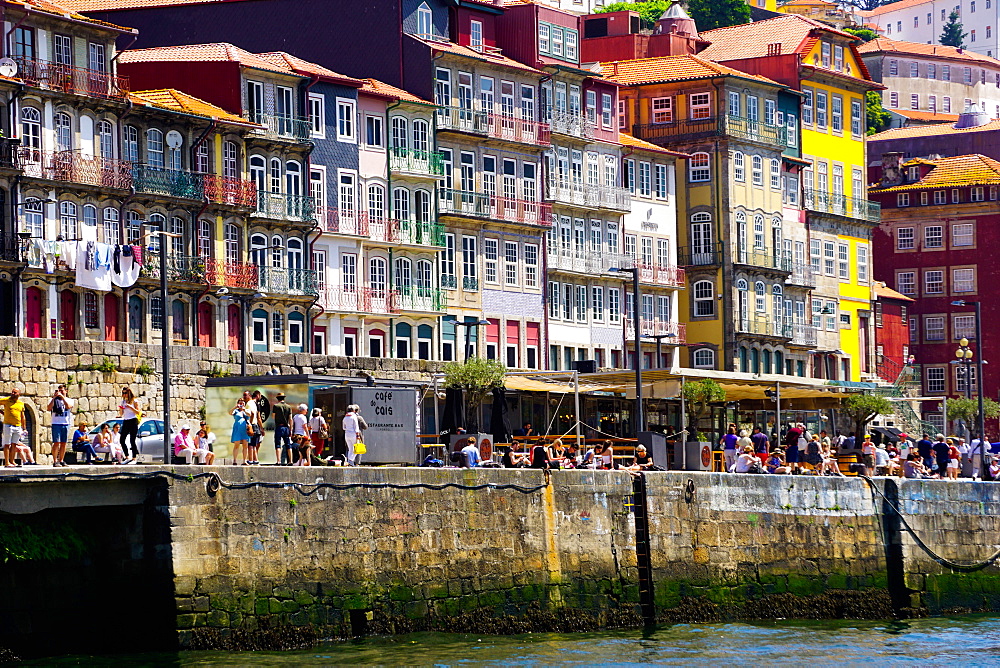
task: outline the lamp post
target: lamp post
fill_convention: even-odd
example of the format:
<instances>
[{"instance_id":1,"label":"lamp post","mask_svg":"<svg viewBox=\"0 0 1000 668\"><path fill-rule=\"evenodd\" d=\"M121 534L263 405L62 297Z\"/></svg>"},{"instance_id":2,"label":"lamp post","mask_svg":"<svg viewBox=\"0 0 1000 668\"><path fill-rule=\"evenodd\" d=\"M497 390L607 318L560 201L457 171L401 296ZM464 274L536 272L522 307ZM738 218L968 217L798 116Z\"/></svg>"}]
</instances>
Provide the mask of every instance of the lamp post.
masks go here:
<instances>
[{"instance_id":1,"label":"lamp post","mask_svg":"<svg viewBox=\"0 0 1000 668\"><path fill-rule=\"evenodd\" d=\"M247 364L248 366L247 324L249 308L252 301L263 299L265 295L259 291L251 295L229 295L229 288L223 287L218 290L216 294L221 300L229 300L238 302L240 310L240 337L241 359L241 376L246 377L248 373Z\"/></svg>"},{"instance_id":2,"label":"lamp post","mask_svg":"<svg viewBox=\"0 0 1000 668\"><path fill-rule=\"evenodd\" d=\"M971 398L971 378L970 369L972 362L973 352L968 346L970 341L966 338L962 338L959 343L960 347L956 350L955 355L960 366L960 371L965 381L965 389L966 399Z\"/></svg>"},{"instance_id":3,"label":"lamp post","mask_svg":"<svg viewBox=\"0 0 1000 668\"><path fill-rule=\"evenodd\" d=\"M986 445L985 431L983 373L983 345L981 321L981 303L977 301L956 300L950 303L954 306L973 306L975 317L975 338L980 351L976 361L977 371L978 410L977 423L977 429L980 442L979 449L980 453L981 475L985 478L987 472L985 455ZM966 380L967 391L968 391L970 383L967 375Z\"/></svg>"},{"instance_id":4,"label":"lamp post","mask_svg":"<svg viewBox=\"0 0 1000 668\"><path fill-rule=\"evenodd\" d=\"M470 356L469 354L470 344L470 331L472 327L477 327L487 325L490 323L486 320L481 318L477 321L466 321L460 322L456 321L456 325L465 327L465 339L464 358L467 362Z\"/></svg>"},{"instance_id":5,"label":"lamp post","mask_svg":"<svg viewBox=\"0 0 1000 668\"><path fill-rule=\"evenodd\" d=\"M656 368L662 368L661 359L662 361L661 352L661 343L663 339L676 338L677 335L673 333L669 333L665 334L660 334L648 335L644 338L654 339L656 343Z\"/></svg>"},{"instance_id":6,"label":"lamp post","mask_svg":"<svg viewBox=\"0 0 1000 668\"><path fill-rule=\"evenodd\" d=\"M628 273L632 275L633 289L633 318L635 361L636 391L636 436L638 437L639 432L644 431L645 423L643 406L642 385L641 330L639 268L635 267L626 268L612 267L608 271L619 273Z\"/></svg>"}]
</instances>

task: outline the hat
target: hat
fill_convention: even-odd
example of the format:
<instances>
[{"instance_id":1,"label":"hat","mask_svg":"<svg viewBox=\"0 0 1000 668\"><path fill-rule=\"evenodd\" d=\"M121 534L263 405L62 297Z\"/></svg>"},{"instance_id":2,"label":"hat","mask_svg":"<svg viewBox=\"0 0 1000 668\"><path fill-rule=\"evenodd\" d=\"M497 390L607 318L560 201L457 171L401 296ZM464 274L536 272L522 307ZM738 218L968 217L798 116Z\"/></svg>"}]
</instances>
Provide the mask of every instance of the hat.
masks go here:
<instances>
[{"instance_id":1,"label":"hat","mask_svg":"<svg viewBox=\"0 0 1000 668\"><path fill-rule=\"evenodd\" d=\"M189 431L191 428L190 424L184 422L181 426L181 431Z\"/></svg>"},{"instance_id":2,"label":"hat","mask_svg":"<svg viewBox=\"0 0 1000 668\"><path fill-rule=\"evenodd\" d=\"M280 400L285 398L287 396L283 393L281 393L279 392L276 396L276 398Z\"/></svg>"},{"instance_id":3,"label":"hat","mask_svg":"<svg viewBox=\"0 0 1000 668\"><path fill-rule=\"evenodd\" d=\"M906 440L909 438L907 434L905 433L901 433L900 432L899 437L902 440Z\"/></svg>"}]
</instances>

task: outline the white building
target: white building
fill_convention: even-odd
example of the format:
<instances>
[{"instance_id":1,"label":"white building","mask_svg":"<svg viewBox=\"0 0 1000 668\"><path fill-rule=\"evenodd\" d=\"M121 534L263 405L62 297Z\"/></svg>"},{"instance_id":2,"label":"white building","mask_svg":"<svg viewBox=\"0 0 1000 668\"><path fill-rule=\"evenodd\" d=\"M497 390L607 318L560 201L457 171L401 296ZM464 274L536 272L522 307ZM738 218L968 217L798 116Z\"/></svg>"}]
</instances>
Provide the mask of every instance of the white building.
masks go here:
<instances>
[{"instance_id":1,"label":"white building","mask_svg":"<svg viewBox=\"0 0 1000 668\"><path fill-rule=\"evenodd\" d=\"M957 10L966 33L966 47L973 52L990 57L1000 56L1000 37L997 32L1000 21L1000 0L902 0L861 13L865 22L878 27L887 38L927 44L937 44L951 11Z\"/></svg>"}]
</instances>

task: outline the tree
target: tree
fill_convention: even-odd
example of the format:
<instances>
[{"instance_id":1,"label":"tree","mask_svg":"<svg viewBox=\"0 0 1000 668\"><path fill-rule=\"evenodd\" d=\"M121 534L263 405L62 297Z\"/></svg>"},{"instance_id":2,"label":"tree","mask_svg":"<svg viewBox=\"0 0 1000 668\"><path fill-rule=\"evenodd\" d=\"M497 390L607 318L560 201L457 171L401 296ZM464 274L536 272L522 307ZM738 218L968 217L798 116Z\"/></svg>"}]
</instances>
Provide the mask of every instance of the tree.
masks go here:
<instances>
[{"instance_id":1,"label":"tree","mask_svg":"<svg viewBox=\"0 0 1000 668\"><path fill-rule=\"evenodd\" d=\"M711 404L725 401L726 393L719 383L712 379L705 378L700 380L685 383L681 389L681 394L685 401L688 415L688 425L689 429L688 438L693 441L704 441L705 437L697 432L698 422L710 412Z\"/></svg>"},{"instance_id":2,"label":"tree","mask_svg":"<svg viewBox=\"0 0 1000 668\"><path fill-rule=\"evenodd\" d=\"M868 91L866 94L866 101L867 135L873 135L882 130L886 127L890 120L890 114L882 105L882 97L878 91Z\"/></svg>"},{"instance_id":3,"label":"tree","mask_svg":"<svg viewBox=\"0 0 1000 668\"><path fill-rule=\"evenodd\" d=\"M494 388L503 386L506 368L501 362L474 357L462 362L451 362L445 365L443 370L445 387L465 390L465 412L466 428L470 433L479 431L479 417L480 406Z\"/></svg>"},{"instance_id":4,"label":"tree","mask_svg":"<svg viewBox=\"0 0 1000 668\"><path fill-rule=\"evenodd\" d=\"M951 421L961 420L973 431L977 431L978 417L978 398L962 398L947 400L947 419ZM984 397L983 402L985 419L991 419L1000 416L1000 403L988 398Z\"/></svg>"},{"instance_id":5,"label":"tree","mask_svg":"<svg viewBox=\"0 0 1000 668\"><path fill-rule=\"evenodd\" d=\"M946 46L950 46L958 48L963 48L965 38L968 34L963 31L963 26L959 19L959 15L956 11L952 11L948 17L948 21L944 27L943 32L939 39L939 43Z\"/></svg>"},{"instance_id":6,"label":"tree","mask_svg":"<svg viewBox=\"0 0 1000 668\"><path fill-rule=\"evenodd\" d=\"M602 8L595 9L596 13L614 12L627 10L632 11L637 11L640 16L641 27L645 29L653 29L657 21L668 8L671 4L670 0L649 0L638 2L616 2L606 5Z\"/></svg>"},{"instance_id":7,"label":"tree","mask_svg":"<svg viewBox=\"0 0 1000 668\"><path fill-rule=\"evenodd\" d=\"M687 8L689 14L696 24L699 31L704 31L749 23L751 15L750 8L745 0L689 0Z\"/></svg>"},{"instance_id":8,"label":"tree","mask_svg":"<svg viewBox=\"0 0 1000 668\"><path fill-rule=\"evenodd\" d=\"M877 38L877 33L872 30L864 28L844 28L844 32L857 36L865 42L867 42Z\"/></svg>"},{"instance_id":9,"label":"tree","mask_svg":"<svg viewBox=\"0 0 1000 668\"><path fill-rule=\"evenodd\" d=\"M854 424L854 432L859 435L864 433L866 424L878 415L888 415L894 413L894 405L882 395L864 394L851 394L846 397L841 404L840 411L841 415L852 420Z\"/></svg>"}]
</instances>

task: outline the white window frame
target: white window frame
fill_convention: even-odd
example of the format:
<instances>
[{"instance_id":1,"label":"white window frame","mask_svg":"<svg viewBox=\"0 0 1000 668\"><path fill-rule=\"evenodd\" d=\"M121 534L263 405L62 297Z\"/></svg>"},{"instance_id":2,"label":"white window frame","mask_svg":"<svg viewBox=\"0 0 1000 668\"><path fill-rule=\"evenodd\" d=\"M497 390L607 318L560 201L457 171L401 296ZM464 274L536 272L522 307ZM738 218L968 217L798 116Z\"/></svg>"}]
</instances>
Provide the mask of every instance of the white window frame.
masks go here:
<instances>
[{"instance_id":1,"label":"white window frame","mask_svg":"<svg viewBox=\"0 0 1000 668\"><path fill-rule=\"evenodd\" d=\"M357 120L356 101L351 99L336 97L337 111L337 140L341 142L353 143L357 143Z\"/></svg>"}]
</instances>

